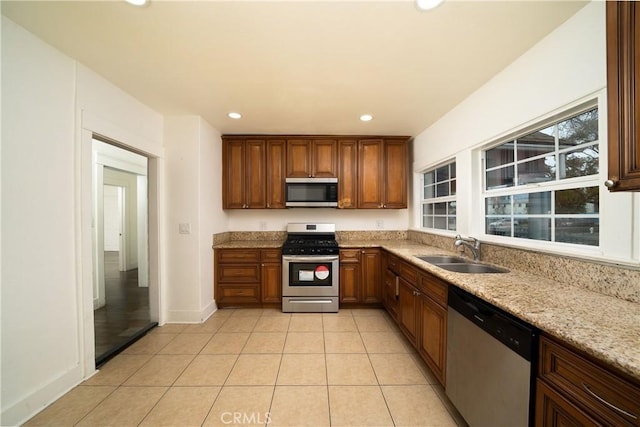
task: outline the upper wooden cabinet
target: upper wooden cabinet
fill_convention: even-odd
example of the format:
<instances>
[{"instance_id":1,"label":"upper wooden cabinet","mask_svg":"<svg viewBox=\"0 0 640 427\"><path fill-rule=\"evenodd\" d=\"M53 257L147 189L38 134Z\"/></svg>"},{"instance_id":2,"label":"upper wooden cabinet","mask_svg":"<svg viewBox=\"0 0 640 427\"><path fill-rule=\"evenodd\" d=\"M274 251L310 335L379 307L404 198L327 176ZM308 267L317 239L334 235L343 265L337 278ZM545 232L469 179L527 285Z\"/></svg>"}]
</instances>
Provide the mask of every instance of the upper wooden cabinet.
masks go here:
<instances>
[{"instance_id":1,"label":"upper wooden cabinet","mask_svg":"<svg viewBox=\"0 0 640 427\"><path fill-rule=\"evenodd\" d=\"M611 191L640 191L640 80L638 76L640 72L640 3L633 1L611 1L606 3L607 43L607 80L608 102L608 179L605 184Z\"/></svg>"},{"instance_id":2,"label":"upper wooden cabinet","mask_svg":"<svg viewBox=\"0 0 640 427\"><path fill-rule=\"evenodd\" d=\"M271 140L248 138L231 138L223 137L223 208L228 209L269 208L285 208L284 185L285 140Z\"/></svg>"},{"instance_id":3,"label":"upper wooden cabinet","mask_svg":"<svg viewBox=\"0 0 640 427\"><path fill-rule=\"evenodd\" d=\"M379 209L383 208L400 209L407 207L407 191L408 145L405 138L399 139L379 138L375 139L364 139L359 141L358 152L358 208Z\"/></svg>"},{"instance_id":4,"label":"upper wooden cabinet","mask_svg":"<svg viewBox=\"0 0 640 427\"><path fill-rule=\"evenodd\" d=\"M338 147L338 208L344 209L357 208L358 206L357 192L358 184L358 141L354 139L352 140L338 140Z\"/></svg>"},{"instance_id":5,"label":"upper wooden cabinet","mask_svg":"<svg viewBox=\"0 0 640 427\"><path fill-rule=\"evenodd\" d=\"M291 139L287 141L287 177L292 178L305 178L316 177L321 178L332 177L337 177L337 171L338 159L337 153L338 145L336 140L326 139L315 140L303 139Z\"/></svg>"}]
</instances>

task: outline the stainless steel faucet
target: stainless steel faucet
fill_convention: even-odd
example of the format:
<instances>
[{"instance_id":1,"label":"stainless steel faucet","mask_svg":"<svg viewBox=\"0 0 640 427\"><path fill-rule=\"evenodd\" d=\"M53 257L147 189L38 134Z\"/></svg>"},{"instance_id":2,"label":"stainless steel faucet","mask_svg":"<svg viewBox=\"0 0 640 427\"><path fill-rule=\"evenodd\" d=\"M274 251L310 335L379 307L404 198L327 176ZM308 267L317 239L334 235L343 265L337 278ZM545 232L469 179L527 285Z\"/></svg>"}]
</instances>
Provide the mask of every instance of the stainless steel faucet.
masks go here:
<instances>
[{"instance_id":1,"label":"stainless steel faucet","mask_svg":"<svg viewBox=\"0 0 640 427\"><path fill-rule=\"evenodd\" d=\"M459 234L455 236L454 247L458 247L462 246L470 249L473 255L473 260L476 261L480 259L480 246L481 242L477 239L472 237L468 237L464 238Z\"/></svg>"}]
</instances>

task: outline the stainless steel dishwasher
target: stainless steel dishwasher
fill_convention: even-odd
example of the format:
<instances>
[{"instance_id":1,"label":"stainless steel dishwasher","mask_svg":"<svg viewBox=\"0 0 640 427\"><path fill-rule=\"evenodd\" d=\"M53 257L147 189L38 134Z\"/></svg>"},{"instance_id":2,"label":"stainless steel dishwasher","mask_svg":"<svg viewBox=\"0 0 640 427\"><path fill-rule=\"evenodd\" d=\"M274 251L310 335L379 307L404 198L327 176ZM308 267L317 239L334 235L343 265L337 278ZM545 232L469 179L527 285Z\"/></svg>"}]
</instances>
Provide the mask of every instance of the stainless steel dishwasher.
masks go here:
<instances>
[{"instance_id":1,"label":"stainless steel dishwasher","mask_svg":"<svg viewBox=\"0 0 640 427\"><path fill-rule=\"evenodd\" d=\"M533 425L534 368L537 351L538 332L535 328L490 304L454 286L450 286L448 298L447 341L446 394L457 409L471 427L512 427Z\"/></svg>"}]
</instances>

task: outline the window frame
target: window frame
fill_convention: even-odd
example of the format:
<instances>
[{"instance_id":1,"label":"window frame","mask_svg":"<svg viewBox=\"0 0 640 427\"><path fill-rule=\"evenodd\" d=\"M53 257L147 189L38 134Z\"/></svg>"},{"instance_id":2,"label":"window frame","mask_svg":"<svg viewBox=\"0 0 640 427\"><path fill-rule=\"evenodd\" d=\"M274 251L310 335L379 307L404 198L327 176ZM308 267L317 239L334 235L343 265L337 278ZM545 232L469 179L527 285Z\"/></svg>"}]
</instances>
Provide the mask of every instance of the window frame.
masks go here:
<instances>
[{"instance_id":1,"label":"window frame","mask_svg":"<svg viewBox=\"0 0 640 427\"><path fill-rule=\"evenodd\" d=\"M453 235L457 234L458 224L458 193L457 189L458 183L458 175L456 158L452 157L433 166L418 171L420 184L418 189L419 193L419 201L418 218L419 230L431 232L442 233L449 235ZM449 183L449 195L445 196L437 196L429 198L424 198L425 180L424 175L431 172L435 175L437 170L447 166L449 169L449 177L445 180L432 182L436 190L439 183ZM424 213L425 205L430 204L434 205L437 203L447 203L447 212L443 215L431 215L434 219L434 226L436 217L444 217L447 228L424 227ZM456 203L456 212L452 216L448 211L448 205L451 201ZM455 218L456 228L452 230L448 228L449 224L451 218ZM451 194L451 182L455 181L456 189L455 194ZM454 178L451 177L451 165L454 165L456 173Z\"/></svg>"},{"instance_id":2,"label":"window frame","mask_svg":"<svg viewBox=\"0 0 640 427\"><path fill-rule=\"evenodd\" d=\"M520 216L511 209L511 213L502 216L511 218L510 235L506 236L487 233L487 199L494 197L514 196L551 191L551 202L554 206L556 192L564 190L591 187L599 187L599 204L602 204L601 176L606 168L606 150L607 146L606 133L606 109L602 108L599 95L573 106L568 106L544 118L539 118L520 128L490 142L485 143L476 150L479 158L480 190L478 201L482 206L482 219L478 222L483 240L506 246L523 247L568 255L573 255L593 257L602 256L603 248L602 208L595 214L576 214L575 217L584 218L598 217L599 231L598 246L585 244L556 241L555 221L560 218L567 218L573 216L568 214L527 214L527 218L545 217L551 220L550 240L540 240L520 237L516 237L513 222ZM517 159L517 145L514 151L514 160L501 165L486 168L486 152L514 140L521 139L531 133L544 130L565 120L594 109L598 109L598 139L573 147L561 148L556 139L553 151L522 159ZM576 150L580 147L598 147L598 173L591 175L567 178L561 178L557 170L560 164L559 155ZM550 155L555 156L555 177L550 180L518 185L516 169L521 163L543 158ZM514 166L514 185L487 189L487 171L496 170L509 164Z\"/></svg>"}]
</instances>

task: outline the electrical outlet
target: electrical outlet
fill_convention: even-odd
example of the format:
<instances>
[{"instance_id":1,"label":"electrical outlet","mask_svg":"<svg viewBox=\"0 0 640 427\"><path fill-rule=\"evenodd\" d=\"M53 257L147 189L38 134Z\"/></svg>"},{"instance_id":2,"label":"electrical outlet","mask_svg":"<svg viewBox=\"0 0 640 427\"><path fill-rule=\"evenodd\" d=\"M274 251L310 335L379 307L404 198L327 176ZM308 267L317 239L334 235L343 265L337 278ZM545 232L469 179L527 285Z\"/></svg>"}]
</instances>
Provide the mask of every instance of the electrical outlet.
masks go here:
<instances>
[{"instance_id":1,"label":"electrical outlet","mask_svg":"<svg viewBox=\"0 0 640 427\"><path fill-rule=\"evenodd\" d=\"M179 234L191 234L191 227L190 223L179 223Z\"/></svg>"},{"instance_id":2,"label":"electrical outlet","mask_svg":"<svg viewBox=\"0 0 640 427\"><path fill-rule=\"evenodd\" d=\"M268 230L267 229L267 222L265 221L260 221L259 225L259 229L262 231Z\"/></svg>"},{"instance_id":3,"label":"electrical outlet","mask_svg":"<svg viewBox=\"0 0 640 427\"><path fill-rule=\"evenodd\" d=\"M384 221L380 219L376 221L377 230L378 229L384 229Z\"/></svg>"}]
</instances>

